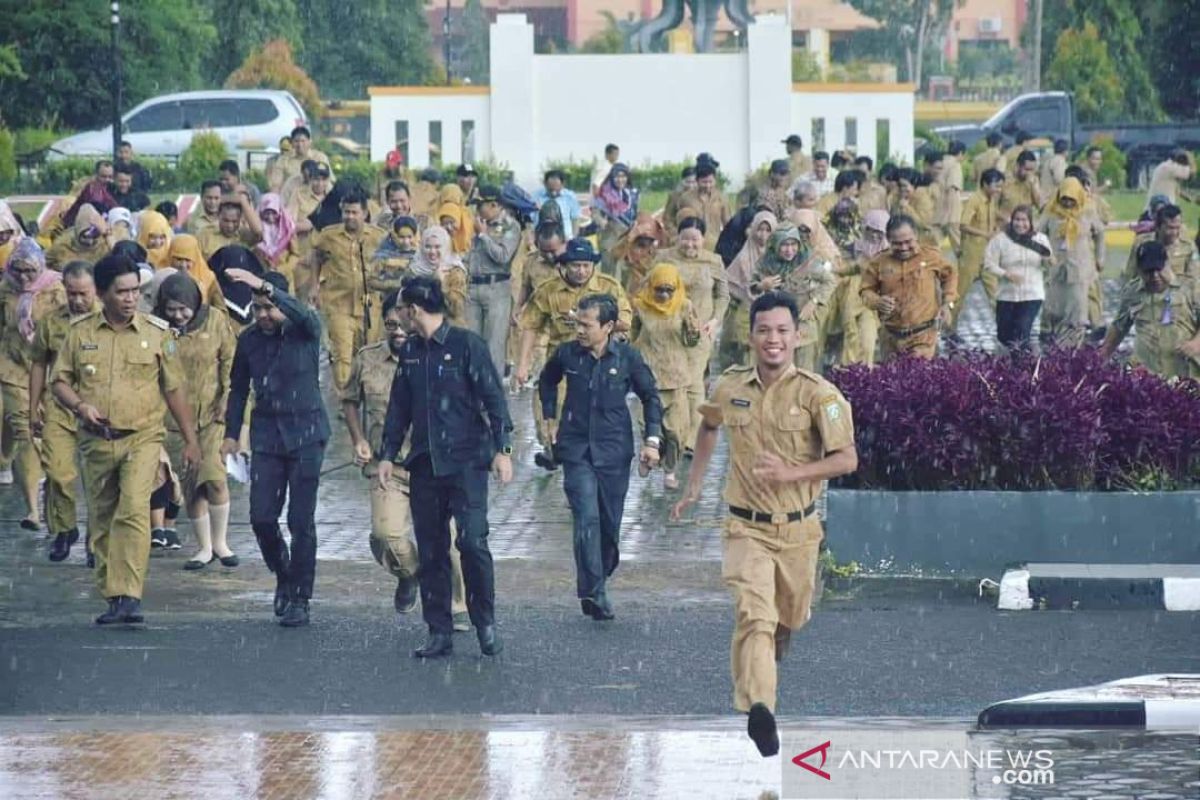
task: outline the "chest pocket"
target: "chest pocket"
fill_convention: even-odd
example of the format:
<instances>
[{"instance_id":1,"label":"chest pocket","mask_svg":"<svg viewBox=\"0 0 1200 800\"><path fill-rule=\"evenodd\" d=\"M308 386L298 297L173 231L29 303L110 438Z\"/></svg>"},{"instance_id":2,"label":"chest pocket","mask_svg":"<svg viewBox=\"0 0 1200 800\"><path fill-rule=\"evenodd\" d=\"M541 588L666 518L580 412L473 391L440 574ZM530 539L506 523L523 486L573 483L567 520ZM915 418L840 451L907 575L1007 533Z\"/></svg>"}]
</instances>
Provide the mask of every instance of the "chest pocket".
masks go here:
<instances>
[{"instance_id":1,"label":"chest pocket","mask_svg":"<svg viewBox=\"0 0 1200 800\"><path fill-rule=\"evenodd\" d=\"M156 351L148 345L144 348L139 345L135 348L131 348L124 360L129 373L125 376L113 376L118 379L125 377L138 382L146 382L155 381L157 377L157 364Z\"/></svg>"},{"instance_id":2,"label":"chest pocket","mask_svg":"<svg viewBox=\"0 0 1200 800\"><path fill-rule=\"evenodd\" d=\"M806 432L812 428L812 418L810 413L805 409L795 406L791 406L783 413L779 414L776 419L776 424L780 430L793 433L798 432Z\"/></svg>"},{"instance_id":3,"label":"chest pocket","mask_svg":"<svg viewBox=\"0 0 1200 800\"><path fill-rule=\"evenodd\" d=\"M725 408L723 424L731 428L744 429L752 423L754 418L753 410L751 406L729 405Z\"/></svg>"}]
</instances>

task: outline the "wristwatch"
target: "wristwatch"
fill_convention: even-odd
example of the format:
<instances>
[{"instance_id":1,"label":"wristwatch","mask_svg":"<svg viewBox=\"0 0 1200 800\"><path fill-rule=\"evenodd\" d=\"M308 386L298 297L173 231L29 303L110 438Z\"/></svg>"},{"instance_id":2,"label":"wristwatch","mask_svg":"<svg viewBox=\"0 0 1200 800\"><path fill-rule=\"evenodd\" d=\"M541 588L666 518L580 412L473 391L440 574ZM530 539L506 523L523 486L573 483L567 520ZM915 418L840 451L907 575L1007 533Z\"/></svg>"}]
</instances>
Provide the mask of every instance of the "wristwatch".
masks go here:
<instances>
[{"instance_id":1,"label":"wristwatch","mask_svg":"<svg viewBox=\"0 0 1200 800\"><path fill-rule=\"evenodd\" d=\"M511 445L506 445L500 448L500 454L507 456L511 456L513 452L513 449Z\"/></svg>"},{"instance_id":2,"label":"wristwatch","mask_svg":"<svg viewBox=\"0 0 1200 800\"><path fill-rule=\"evenodd\" d=\"M659 449L661 445L659 437L655 436L649 436L645 438L645 445L657 449Z\"/></svg>"},{"instance_id":3,"label":"wristwatch","mask_svg":"<svg viewBox=\"0 0 1200 800\"><path fill-rule=\"evenodd\" d=\"M261 284L257 289L253 290L254 293L264 296L268 298L272 297L274 292L274 284L265 280L263 280Z\"/></svg>"}]
</instances>

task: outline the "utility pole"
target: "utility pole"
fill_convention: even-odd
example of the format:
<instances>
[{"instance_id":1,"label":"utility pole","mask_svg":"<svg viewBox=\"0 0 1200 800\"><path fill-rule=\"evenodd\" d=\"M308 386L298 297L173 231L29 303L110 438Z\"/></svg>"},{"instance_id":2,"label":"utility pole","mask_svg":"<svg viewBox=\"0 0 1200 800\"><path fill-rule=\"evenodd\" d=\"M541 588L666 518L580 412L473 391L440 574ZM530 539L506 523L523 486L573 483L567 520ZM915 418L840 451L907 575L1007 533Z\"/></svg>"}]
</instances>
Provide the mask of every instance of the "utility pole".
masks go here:
<instances>
[{"instance_id":1,"label":"utility pole","mask_svg":"<svg viewBox=\"0 0 1200 800\"><path fill-rule=\"evenodd\" d=\"M122 137L121 107L122 103L122 74L120 53L118 47L120 19L119 13L120 9L118 0L111 0L111 38L113 79L112 94L112 131L113 159L116 159Z\"/></svg>"},{"instance_id":2,"label":"utility pole","mask_svg":"<svg viewBox=\"0 0 1200 800\"><path fill-rule=\"evenodd\" d=\"M451 55L450 32L450 21L451 7L450 0L446 0L442 29L444 40L443 54L444 58L446 73L446 85L451 86Z\"/></svg>"},{"instance_id":3,"label":"utility pole","mask_svg":"<svg viewBox=\"0 0 1200 800\"><path fill-rule=\"evenodd\" d=\"M1030 85L1032 92L1039 92L1041 88L1042 37L1043 17L1043 0L1034 0L1034 29L1033 44L1032 73Z\"/></svg>"}]
</instances>

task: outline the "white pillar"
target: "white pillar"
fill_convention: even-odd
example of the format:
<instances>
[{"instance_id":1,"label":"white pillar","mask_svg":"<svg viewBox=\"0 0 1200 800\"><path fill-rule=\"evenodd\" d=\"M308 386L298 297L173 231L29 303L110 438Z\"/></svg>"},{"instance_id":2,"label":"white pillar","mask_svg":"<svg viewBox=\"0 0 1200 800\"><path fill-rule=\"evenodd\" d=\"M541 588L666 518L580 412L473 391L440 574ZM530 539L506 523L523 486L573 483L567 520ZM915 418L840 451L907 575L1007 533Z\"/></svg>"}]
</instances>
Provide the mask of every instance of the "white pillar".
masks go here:
<instances>
[{"instance_id":1,"label":"white pillar","mask_svg":"<svg viewBox=\"0 0 1200 800\"><path fill-rule=\"evenodd\" d=\"M830 39L828 30L817 28L813 28L807 31L806 42L808 52L812 55L819 66L823 75L828 71L830 63Z\"/></svg>"},{"instance_id":2,"label":"white pillar","mask_svg":"<svg viewBox=\"0 0 1200 800\"><path fill-rule=\"evenodd\" d=\"M750 171L770 160L783 157L784 151L780 142L792 133L791 102L791 30L784 18L776 14L761 14L748 28L746 56L747 60L746 94L748 102L746 118L748 150L748 164Z\"/></svg>"},{"instance_id":3,"label":"white pillar","mask_svg":"<svg viewBox=\"0 0 1200 800\"><path fill-rule=\"evenodd\" d=\"M532 185L537 183L537 133L534 64L534 29L522 14L500 14L490 28L490 77L491 81L490 124L490 153L477 150L477 158L483 158L490 154L497 162L508 164L518 184Z\"/></svg>"}]
</instances>

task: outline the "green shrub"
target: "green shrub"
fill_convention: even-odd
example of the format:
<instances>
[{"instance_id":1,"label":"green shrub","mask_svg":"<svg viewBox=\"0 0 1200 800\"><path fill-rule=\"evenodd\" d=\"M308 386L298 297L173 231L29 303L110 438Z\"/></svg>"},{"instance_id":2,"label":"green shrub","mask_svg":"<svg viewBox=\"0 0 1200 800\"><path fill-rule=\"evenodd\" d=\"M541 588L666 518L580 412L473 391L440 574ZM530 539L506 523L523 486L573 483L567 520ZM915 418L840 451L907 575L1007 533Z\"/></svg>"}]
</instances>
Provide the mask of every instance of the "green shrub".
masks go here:
<instances>
[{"instance_id":1,"label":"green shrub","mask_svg":"<svg viewBox=\"0 0 1200 800\"><path fill-rule=\"evenodd\" d=\"M914 130L914 136L916 139L923 140L932 148L944 153L947 147L946 141L931 129L923 126L917 126Z\"/></svg>"},{"instance_id":2,"label":"green shrub","mask_svg":"<svg viewBox=\"0 0 1200 800\"><path fill-rule=\"evenodd\" d=\"M376 177L382 169L384 165L372 162L368 159L340 159L334 158L332 162L333 171L338 182L348 184L357 182L369 193L373 191Z\"/></svg>"},{"instance_id":3,"label":"green shrub","mask_svg":"<svg viewBox=\"0 0 1200 800\"><path fill-rule=\"evenodd\" d=\"M15 152L19 155L33 154L48 148L54 143L69 134L50 128L20 128L15 133Z\"/></svg>"},{"instance_id":4,"label":"green shrub","mask_svg":"<svg viewBox=\"0 0 1200 800\"><path fill-rule=\"evenodd\" d=\"M15 157L15 137L12 132L4 128L0 128L0 186L7 188L15 184L17 176Z\"/></svg>"},{"instance_id":5,"label":"green shrub","mask_svg":"<svg viewBox=\"0 0 1200 800\"><path fill-rule=\"evenodd\" d=\"M1103 161L1097 177L1101 185L1110 180L1114 188L1124 188L1127 183L1127 157L1111 140L1099 140L1082 146L1076 156L1076 160L1080 163L1085 162L1087 149L1093 145L1101 148L1103 155Z\"/></svg>"},{"instance_id":6,"label":"green shrub","mask_svg":"<svg viewBox=\"0 0 1200 800\"><path fill-rule=\"evenodd\" d=\"M215 179L218 175L220 163L230 157L223 140L215 132L203 131L194 134L190 143L180 156L177 171L177 182L187 187L196 187L189 191L196 191L202 182L206 180Z\"/></svg>"},{"instance_id":7,"label":"green shrub","mask_svg":"<svg viewBox=\"0 0 1200 800\"><path fill-rule=\"evenodd\" d=\"M688 157L681 161L652 164L630 165L633 185L643 192L652 191L673 191L679 183L682 170L686 167L694 165L694 158ZM587 192L590 188L590 179L598 160L593 159L589 161L563 161L555 160L547 162L543 165L543 171L554 168L562 170L567 176L566 187L577 192ZM729 177L719 170L718 175L718 185L723 188L728 185Z\"/></svg>"},{"instance_id":8,"label":"green shrub","mask_svg":"<svg viewBox=\"0 0 1200 800\"><path fill-rule=\"evenodd\" d=\"M64 159L46 162L38 171L37 179L32 188L36 191L52 194L65 194L78 179L90 176L94 173L95 159L84 157L72 157Z\"/></svg>"}]
</instances>

